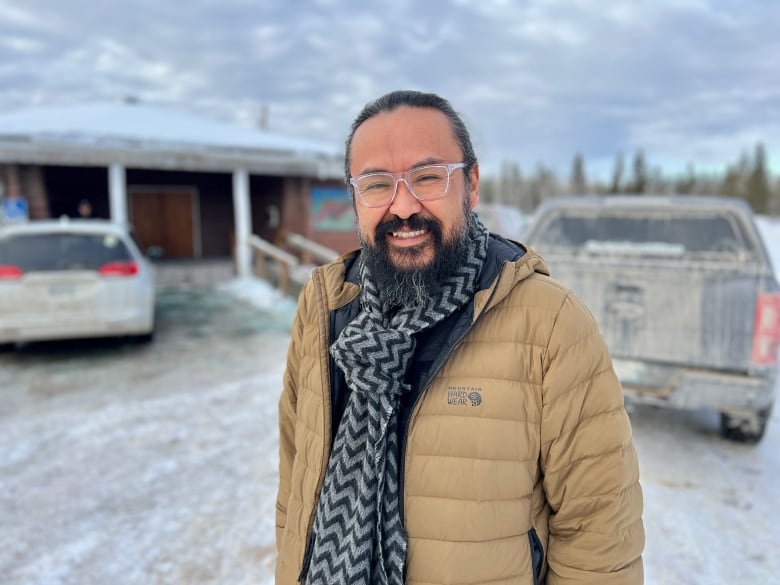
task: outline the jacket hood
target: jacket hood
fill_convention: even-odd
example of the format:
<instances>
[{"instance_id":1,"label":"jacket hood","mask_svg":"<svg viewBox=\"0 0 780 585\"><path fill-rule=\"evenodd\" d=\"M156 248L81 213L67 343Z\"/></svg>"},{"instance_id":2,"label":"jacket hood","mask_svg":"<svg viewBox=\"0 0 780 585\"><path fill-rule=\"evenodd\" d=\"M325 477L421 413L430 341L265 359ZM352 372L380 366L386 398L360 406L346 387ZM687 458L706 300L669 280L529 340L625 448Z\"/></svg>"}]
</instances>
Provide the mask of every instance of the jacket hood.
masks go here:
<instances>
[{"instance_id":1,"label":"jacket hood","mask_svg":"<svg viewBox=\"0 0 780 585\"><path fill-rule=\"evenodd\" d=\"M480 285L474 300L474 319L482 312L491 308L503 300L518 283L537 273L549 276L550 272L543 258L534 250L526 245L491 234L491 243L488 258L480 279Z\"/></svg>"}]
</instances>

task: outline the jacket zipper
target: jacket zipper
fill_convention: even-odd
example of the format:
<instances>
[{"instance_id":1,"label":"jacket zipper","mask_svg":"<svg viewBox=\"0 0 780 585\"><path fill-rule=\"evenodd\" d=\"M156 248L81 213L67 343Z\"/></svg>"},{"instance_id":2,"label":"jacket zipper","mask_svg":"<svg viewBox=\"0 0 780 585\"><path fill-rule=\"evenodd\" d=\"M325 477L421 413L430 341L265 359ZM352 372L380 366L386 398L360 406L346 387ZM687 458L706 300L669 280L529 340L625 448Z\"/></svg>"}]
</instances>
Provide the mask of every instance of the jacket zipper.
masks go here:
<instances>
[{"instance_id":1,"label":"jacket zipper","mask_svg":"<svg viewBox=\"0 0 780 585\"><path fill-rule=\"evenodd\" d=\"M297 579L299 583L304 583L308 573L309 567L313 553L313 548L315 535L313 529L310 529L309 536L307 540L303 562L301 572Z\"/></svg>"},{"instance_id":2,"label":"jacket zipper","mask_svg":"<svg viewBox=\"0 0 780 585\"><path fill-rule=\"evenodd\" d=\"M416 415L421 400L428 390L432 381L452 354L458 349L464 339L474 328L477 323L482 317L489 306L493 298L498 287L498 281L507 261L503 261L499 274L494 283L493 289L485 303L483 310L471 323L463 332L443 359L439 360L434 368L426 375L427 379L425 386L415 399L403 439L399 465L399 512L402 528L403 526L405 531L404 516L405 510L404 503L405 491L404 493L406 451L409 433Z\"/></svg>"},{"instance_id":3,"label":"jacket zipper","mask_svg":"<svg viewBox=\"0 0 780 585\"><path fill-rule=\"evenodd\" d=\"M409 432L421 399L427 391L432 381L449 358L458 348L467 334L471 331L490 305L498 286L498 281L507 262L503 261L499 275L493 285L493 289L485 303L484 309L471 323L453 345L451 349L429 374L425 387L415 400L403 440L400 459L399 488L400 499L399 504L399 514L402 527L404 526L404 491L405 457ZM315 535L313 529L316 512L316 505L309 521L307 542L304 555L301 572L298 578L299 583L303 583L307 576L312 555ZM325 465L318 482L317 493L321 491L327 469L327 465L330 437L324 443L324 457ZM321 276L316 270L312 276L318 291L318 297L323 298ZM330 362L328 358L327 362L328 374L328 383L330 386ZM328 413L323 409L326 427ZM328 402L330 399L330 387L328 387Z\"/></svg>"}]
</instances>

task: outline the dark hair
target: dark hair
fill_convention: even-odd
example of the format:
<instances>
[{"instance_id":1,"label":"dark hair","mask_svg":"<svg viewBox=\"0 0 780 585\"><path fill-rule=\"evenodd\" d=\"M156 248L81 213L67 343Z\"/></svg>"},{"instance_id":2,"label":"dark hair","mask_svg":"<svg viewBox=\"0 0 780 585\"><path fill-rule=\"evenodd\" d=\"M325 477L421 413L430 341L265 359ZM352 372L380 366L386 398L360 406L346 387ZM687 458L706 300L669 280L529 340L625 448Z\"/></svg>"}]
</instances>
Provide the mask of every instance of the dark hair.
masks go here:
<instances>
[{"instance_id":1,"label":"dark hair","mask_svg":"<svg viewBox=\"0 0 780 585\"><path fill-rule=\"evenodd\" d=\"M352 124L350 133L346 141L345 160L345 178L348 188L352 191L350 181L351 146L354 135L357 130L365 121L382 112L391 112L401 107L432 108L442 112L449 120L453 133L461 148L465 165L463 171L468 185L470 181L471 171L477 160L468 130L459 115L447 100L435 94L409 90L397 90L384 95L367 104L358 115Z\"/></svg>"}]
</instances>

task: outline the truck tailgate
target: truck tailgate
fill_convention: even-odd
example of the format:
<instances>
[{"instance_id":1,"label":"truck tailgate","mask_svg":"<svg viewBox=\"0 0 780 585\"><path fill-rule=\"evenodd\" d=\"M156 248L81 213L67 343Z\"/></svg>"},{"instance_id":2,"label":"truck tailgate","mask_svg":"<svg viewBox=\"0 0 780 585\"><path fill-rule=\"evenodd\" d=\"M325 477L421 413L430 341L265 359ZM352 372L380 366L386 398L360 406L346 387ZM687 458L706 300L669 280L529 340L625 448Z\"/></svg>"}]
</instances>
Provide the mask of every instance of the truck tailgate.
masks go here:
<instances>
[{"instance_id":1,"label":"truck tailgate","mask_svg":"<svg viewBox=\"0 0 780 585\"><path fill-rule=\"evenodd\" d=\"M679 364L691 368L714 369L728 371L746 371L750 366L755 309L759 278L757 266L736 262L731 264L637 259L605 258L581 254L574 258L570 255L547 255L546 259L555 278L567 284L591 309L608 344L613 357L653 361L672 365Z\"/></svg>"}]
</instances>

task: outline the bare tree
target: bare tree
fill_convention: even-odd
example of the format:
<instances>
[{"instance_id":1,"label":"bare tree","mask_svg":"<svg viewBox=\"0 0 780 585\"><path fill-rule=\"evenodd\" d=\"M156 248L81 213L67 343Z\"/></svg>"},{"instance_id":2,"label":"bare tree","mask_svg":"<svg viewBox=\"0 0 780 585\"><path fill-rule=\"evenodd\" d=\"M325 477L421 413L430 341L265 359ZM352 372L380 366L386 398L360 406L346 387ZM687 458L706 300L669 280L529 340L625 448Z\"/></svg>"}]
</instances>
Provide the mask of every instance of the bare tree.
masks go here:
<instances>
[{"instance_id":1,"label":"bare tree","mask_svg":"<svg viewBox=\"0 0 780 585\"><path fill-rule=\"evenodd\" d=\"M499 194L496 202L517 206L523 208L523 201L524 181L520 167L517 162L508 162L506 161L502 163Z\"/></svg>"},{"instance_id":2,"label":"bare tree","mask_svg":"<svg viewBox=\"0 0 780 585\"><path fill-rule=\"evenodd\" d=\"M675 182L675 192L682 195L689 195L694 193L696 184L696 173L693 163L688 163L686 171L686 174L678 178Z\"/></svg>"},{"instance_id":3,"label":"bare tree","mask_svg":"<svg viewBox=\"0 0 780 585\"><path fill-rule=\"evenodd\" d=\"M497 203L499 196L498 188L496 184L496 180L492 177L481 174L479 182L479 191L480 201L484 203Z\"/></svg>"}]
</instances>

